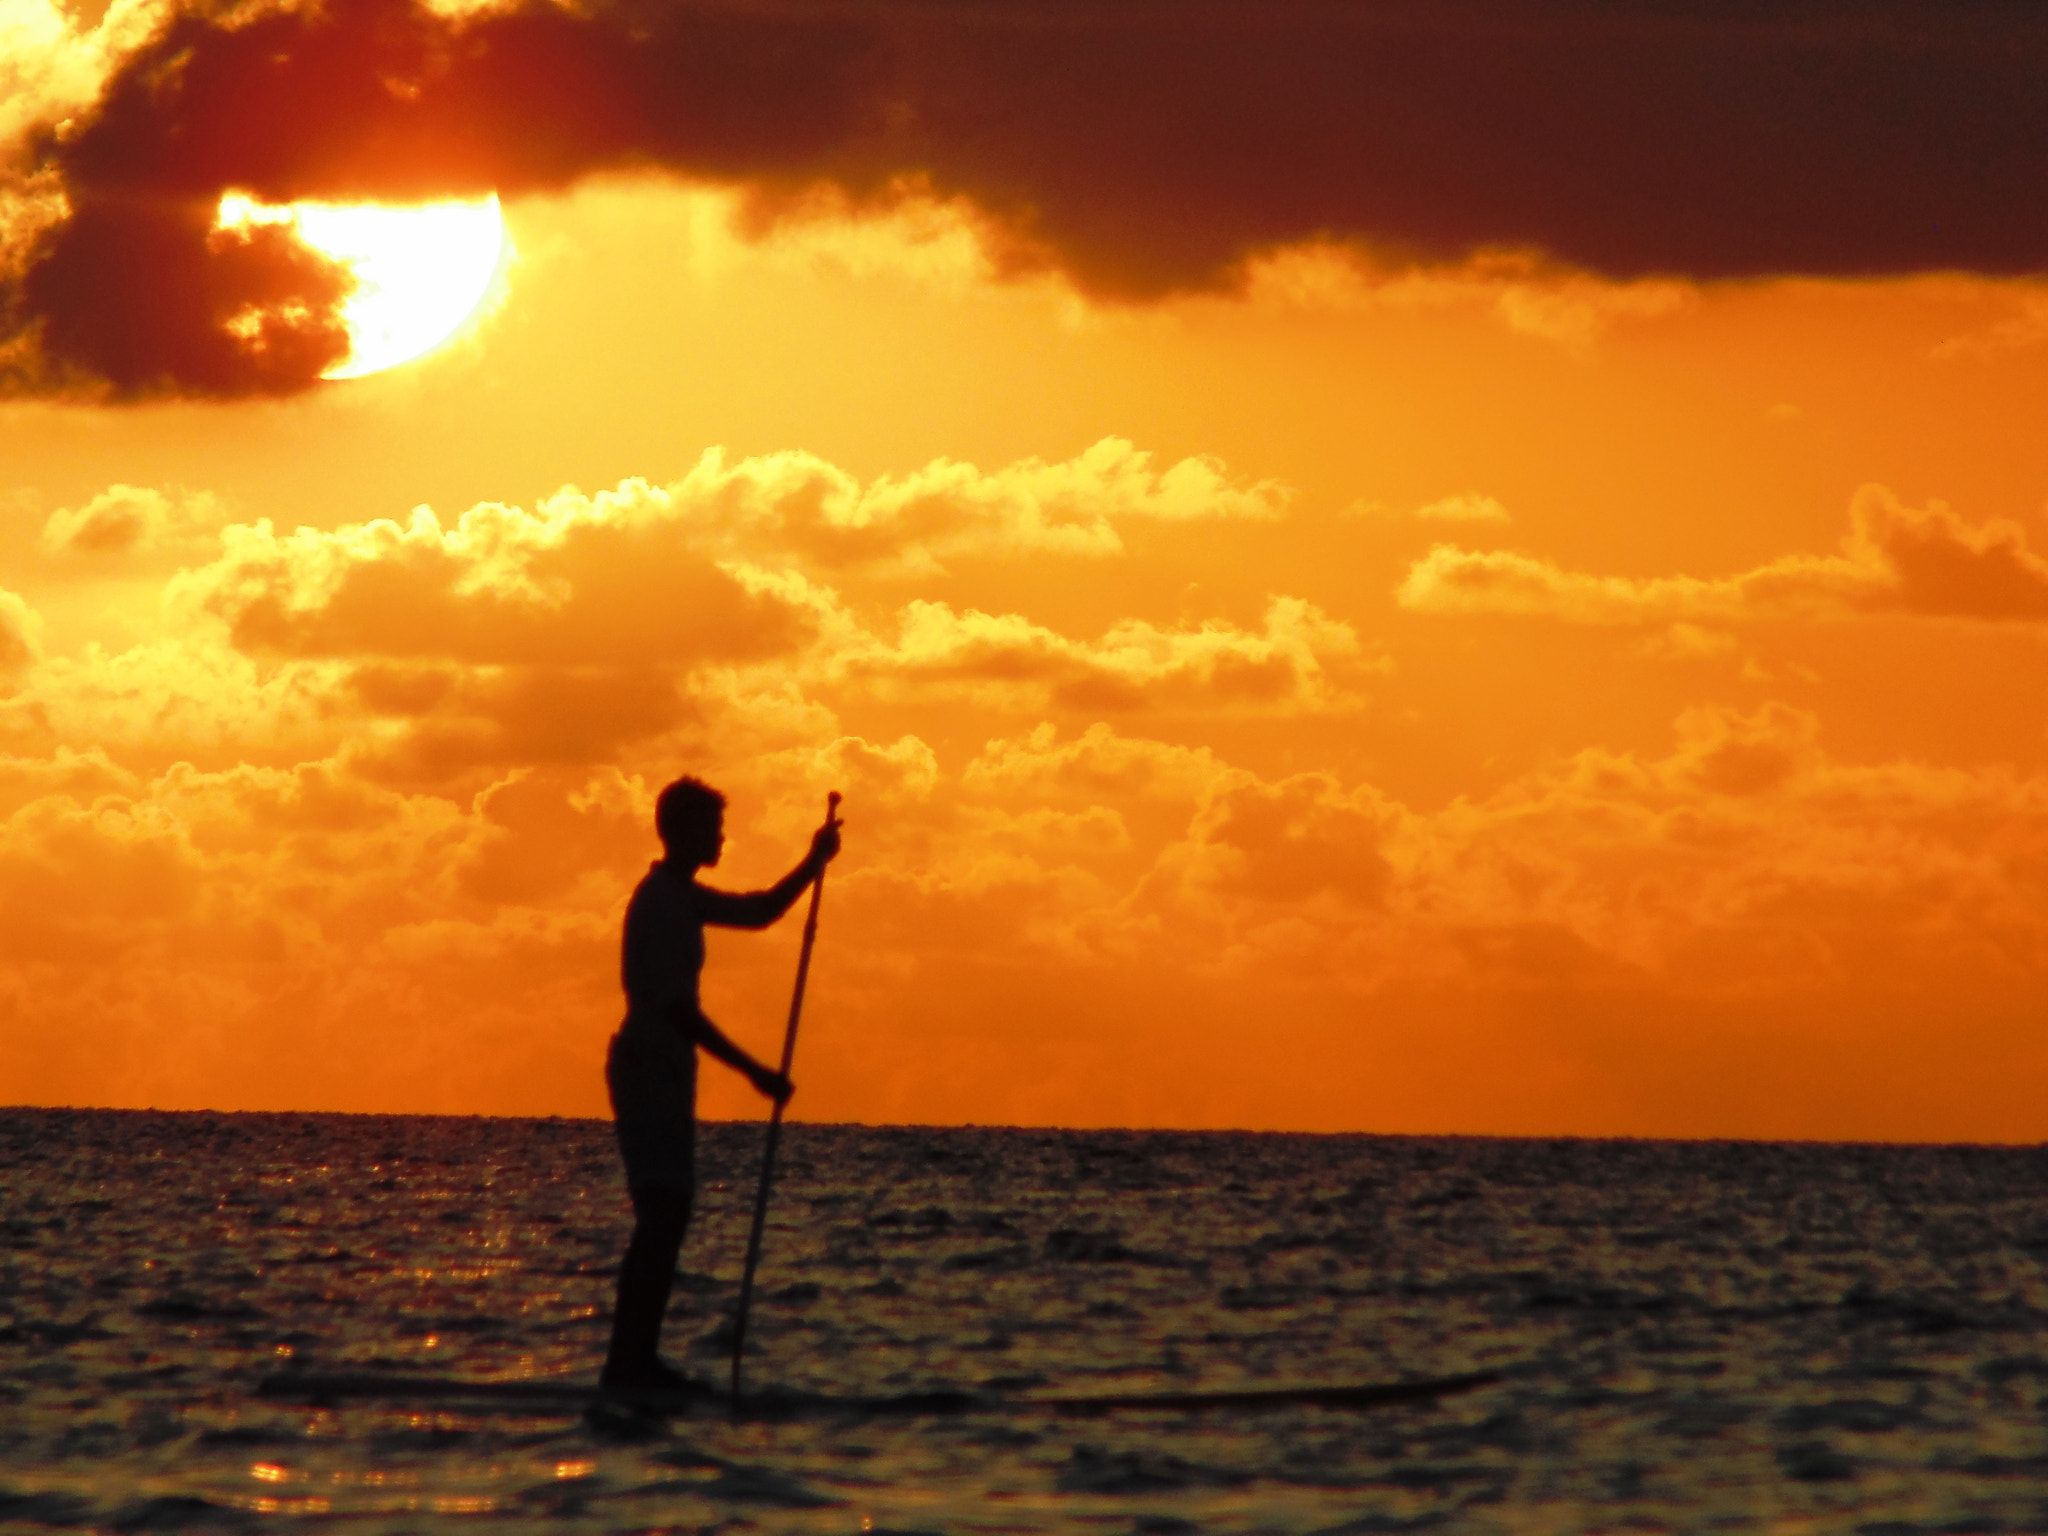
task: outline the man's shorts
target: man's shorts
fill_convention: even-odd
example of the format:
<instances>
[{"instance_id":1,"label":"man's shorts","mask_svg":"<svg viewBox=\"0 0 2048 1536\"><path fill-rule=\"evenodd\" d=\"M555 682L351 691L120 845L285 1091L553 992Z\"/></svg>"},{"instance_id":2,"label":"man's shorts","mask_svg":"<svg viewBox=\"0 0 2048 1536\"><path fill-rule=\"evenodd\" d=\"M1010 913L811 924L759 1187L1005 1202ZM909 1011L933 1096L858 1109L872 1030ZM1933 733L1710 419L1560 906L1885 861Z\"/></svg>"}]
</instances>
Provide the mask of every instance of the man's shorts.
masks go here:
<instances>
[{"instance_id":1,"label":"man's shorts","mask_svg":"<svg viewBox=\"0 0 2048 1536\"><path fill-rule=\"evenodd\" d=\"M694 1190L695 1082L695 1044L670 1027L623 1029L613 1036L607 1053L606 1078L629 1189L656 1187L689 1193Z\"/></svg>"}]
</instances>

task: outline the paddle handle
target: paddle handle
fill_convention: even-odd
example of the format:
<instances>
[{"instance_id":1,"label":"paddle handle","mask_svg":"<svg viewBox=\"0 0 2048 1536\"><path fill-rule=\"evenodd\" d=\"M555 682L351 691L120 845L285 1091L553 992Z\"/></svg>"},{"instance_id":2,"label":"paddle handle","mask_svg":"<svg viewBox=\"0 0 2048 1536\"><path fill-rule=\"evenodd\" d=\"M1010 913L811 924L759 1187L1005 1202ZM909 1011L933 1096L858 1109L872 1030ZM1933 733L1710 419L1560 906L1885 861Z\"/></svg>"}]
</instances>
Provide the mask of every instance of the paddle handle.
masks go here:
<instances>
[{"instance_id":1,"label":"paddle handle","mask_svg":"<svg viewBox=\"0 0 2048 1536\"><path fill-rule=\"evenodd\" d=\"M761 1251L785 1100L776 1100L771 1111L746 1254L735 1322L730 1377L730 1395L733 1412L738 1413L742 1396L742 1361L753 1283ZM813 884L802 938L798 968L785 1033L779 1071L787 1079L791 1069L820 908L824 875L822 869ZM827 825L837 825L837 810L843 796L835 790L828 795Z\"/></svg>"}]
</instances>

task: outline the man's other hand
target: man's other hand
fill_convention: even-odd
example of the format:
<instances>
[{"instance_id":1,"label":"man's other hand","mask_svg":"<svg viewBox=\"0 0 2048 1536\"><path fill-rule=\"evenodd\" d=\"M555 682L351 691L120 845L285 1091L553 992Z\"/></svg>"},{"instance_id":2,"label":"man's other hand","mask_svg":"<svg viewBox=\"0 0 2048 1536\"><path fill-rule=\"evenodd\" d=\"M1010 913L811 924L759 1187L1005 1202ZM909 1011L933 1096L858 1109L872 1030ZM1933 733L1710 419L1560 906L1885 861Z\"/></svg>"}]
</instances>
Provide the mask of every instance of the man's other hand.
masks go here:
<instances>
[{"instance_id":1,"label":"man's other hand","mask_svg":"<svg viewBox=\"0 0 2048 1536\"><path fill-rule=\"evenodd\" d=\"M756 1069L749 1074L754 1087L763 1095L778 1103L785 1103L794 1093L794 1083L782 1074L763 1067Z\"/></svg>"},{"instance_id":2,"label":"man's other hand","mask_svg":"<svg viewBox=\"0 0 2048 1536\"><path fill-rule=\"evenodd\" d=\"M833 821L821 826L814 834L809 855L809 862L815 867L820 869L840 852L840 822Z\"/></svg>"}]
</instances>

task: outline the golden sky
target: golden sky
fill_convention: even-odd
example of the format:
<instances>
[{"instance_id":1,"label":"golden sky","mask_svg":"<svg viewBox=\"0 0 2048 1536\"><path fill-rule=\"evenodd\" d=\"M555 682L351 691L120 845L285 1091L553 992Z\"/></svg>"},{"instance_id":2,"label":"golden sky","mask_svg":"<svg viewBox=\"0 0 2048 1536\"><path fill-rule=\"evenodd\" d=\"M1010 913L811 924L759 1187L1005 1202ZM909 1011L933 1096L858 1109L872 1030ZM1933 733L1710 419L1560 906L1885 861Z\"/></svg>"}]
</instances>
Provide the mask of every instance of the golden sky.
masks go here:
<instances>
[{"instance_id":1,"label":"golden sky","mask_svg":"<svg viewBox=\"0 0 2048 1536\"><path fill-rule=\"evenodd\" d=\"M764 885L793 863L831 788L846 793L847 847L829 879L792 1111L810 1119L1446 1132L2036 1140L2048 1135L2048 490L2044 27L2026 7L1782 4L1271 5L1082 0L786 7L734 2L112 6L0 4L0 910L0 1102L599 1115L623 901L652 856L652 794L691 771L730 796L726 886ZM421 362L333 383L346 276L275 224L215 230L226 191L272 201L502 196L512 250L480 319ZM708 1010L760 1055L776 1050L798 938L794 922L711 939ZM743 1086L709 1072L707 1113L755 1113Z\"/></svg>"}]
</instances>

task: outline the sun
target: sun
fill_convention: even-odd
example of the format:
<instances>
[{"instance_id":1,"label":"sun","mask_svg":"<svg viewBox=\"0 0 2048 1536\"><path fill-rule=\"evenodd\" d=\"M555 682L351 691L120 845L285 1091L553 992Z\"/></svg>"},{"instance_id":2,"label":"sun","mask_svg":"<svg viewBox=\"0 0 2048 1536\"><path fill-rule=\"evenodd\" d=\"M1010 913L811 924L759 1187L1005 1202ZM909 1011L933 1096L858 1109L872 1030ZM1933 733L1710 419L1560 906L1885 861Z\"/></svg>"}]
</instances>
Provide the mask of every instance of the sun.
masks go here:
<instances>
[{"instance_id":1,"label":"sun","mask_svg":"<svg viewBox=\"0 0 2048 1536\"><path fill-rule=\"evenodd\" d=\"M429 354L459 333L479 312L510 249L497 197L406 206L304 202L281 206L261 204L240 193L223 196L217 216L217 228L234 228L253 223L290 223L300 242L350 269L358 285L340 309L352 343L349 355L322 376L331 380L354 378L391 368Z\"/></svg>"}]
</instances>

